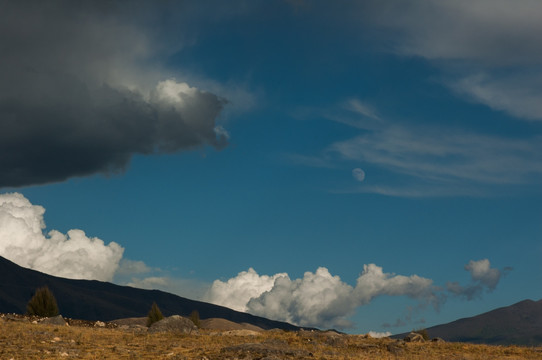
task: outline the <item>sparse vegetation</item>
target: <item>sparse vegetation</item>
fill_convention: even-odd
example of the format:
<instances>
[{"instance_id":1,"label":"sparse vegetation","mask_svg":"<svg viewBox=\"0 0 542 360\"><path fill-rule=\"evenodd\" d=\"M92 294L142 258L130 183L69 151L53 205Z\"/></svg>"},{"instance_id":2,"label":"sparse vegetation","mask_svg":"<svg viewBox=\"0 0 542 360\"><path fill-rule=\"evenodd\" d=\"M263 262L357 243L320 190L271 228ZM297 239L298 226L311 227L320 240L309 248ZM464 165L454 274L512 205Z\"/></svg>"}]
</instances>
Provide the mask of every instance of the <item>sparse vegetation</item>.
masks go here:
<instances>
[{"instance_id":1,"label":"sparse vegetation","mask_svg":"<svg viewBox=\"0 0 542 360\"><path fill-rule=\"evenodd\" d=\"M32 315L46 317L50 317L58 315L59 313L57 302L53 294L47 286L42 287L37 289L35 293L28 303L27 306L27 314Z\"/></svg>"},{"instance_id":2,"label":"sparse vegetation","mask_svg":"<svg viewBox=\"0 0 542 360\"><path fill-rule=\"evenodd\" d=\"M424 329L413 330L413 332L421 335L425 341L430 340L430 338L427 329L424 328Z\"/></svg>"},{"instance_id":3,"label":"sparse vegetation","mask_svg":"<svg viewBox=\"0 0 542 360\"><path fill-rule=\"evenodd\" d=\"M153 303L147 317L147 327L149 327L154 323L163 319L164 317L155 301Z\"/></svg>"},{"instance_id":4,"label":"sparse vegetation","mask_svg":"<svg viewBox=\"0 0 542 360\"><path fill-rule=\"evenodd\" d=\"M366 360L400 360L451 359L480 360L484 359L509 360L525 359L530 360L541 359L542 348L530 347L477 345L461 343L403 343L387 338L377 339L354 335L343 335L304 331L300 332L266 331L254 336L231 335L213 330L200 329L197 335L170 333L151 333L115 328L80 327L73 322L68 326L33 324L29 321L10 321L0 315L0 358L5 359L184 359L207 359L211 360L273 358L287 359Z\"/></svg>"},{"instance_id":5,"label":"sparse vegetation","mask_svg":"<svg viewBox=\"0 0 542 360\"><path fill-rule=\"evenodd\" d=\"M189 317L190 319L198 329L199 327L200 329L201 325L199 313L197 310L193 310L195 311L192 311Z\"/></svg>"}]
</instances>

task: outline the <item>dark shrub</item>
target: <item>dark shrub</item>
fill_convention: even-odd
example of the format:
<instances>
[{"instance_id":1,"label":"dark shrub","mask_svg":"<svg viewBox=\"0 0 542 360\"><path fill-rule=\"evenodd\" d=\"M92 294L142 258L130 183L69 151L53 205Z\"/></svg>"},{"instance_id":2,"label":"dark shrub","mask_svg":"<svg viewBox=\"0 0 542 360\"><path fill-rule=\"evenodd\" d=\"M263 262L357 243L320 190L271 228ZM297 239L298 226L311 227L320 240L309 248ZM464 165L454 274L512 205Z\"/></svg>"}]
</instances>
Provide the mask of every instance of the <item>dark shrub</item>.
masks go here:
<instances>
[{"instance_id":1,"label":"dark shrub","mask_svg":"<svg viewBox=\"0 0 542 360\"><path fill-rule=\"evenodd\" d=\"M193 310L195 311L192 311L189 317L189 319L193 322L196 327L200 328L201 325L200 320L199 312L197 310Z\"/></svg>"},{"instance_id":2,"label":"dark shrub","mask_svg":"<svg viewBox=\"0 0 542 360\"><path fill-rule=\"evenodd\" d=\"M58 306L56 300L54 296L47 286L45 286L37 289L34 295L30 300L27 305L27 314L45 317L50 317L55 316L59 314Z\"/></svg>"},{"instance_id":3,"label":"dark shrub","mask_svg":"<svg viewBox=\"0 0 542 360\"><path fill-rule=\"evenodd\" d=\"M150 310L148 314L147 323L147 327L149 327L154 323L158 321L163 319L164 317L155 301L153 303Z\"/></svg>"}]
</instances>

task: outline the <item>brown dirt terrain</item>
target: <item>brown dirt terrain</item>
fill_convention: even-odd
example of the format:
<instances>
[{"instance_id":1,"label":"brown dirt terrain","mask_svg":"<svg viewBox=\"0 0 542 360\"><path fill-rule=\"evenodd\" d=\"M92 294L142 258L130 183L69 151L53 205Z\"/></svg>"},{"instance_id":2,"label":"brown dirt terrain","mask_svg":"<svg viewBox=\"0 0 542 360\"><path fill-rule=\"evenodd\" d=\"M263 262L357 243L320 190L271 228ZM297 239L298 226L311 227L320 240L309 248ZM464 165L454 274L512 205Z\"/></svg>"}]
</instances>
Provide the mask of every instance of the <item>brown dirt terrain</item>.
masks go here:
<instances>
[{"instance_id":1,"label":"brown dirt terrain","mask_svg":"<svg viewBox=\"0 0 542 360\"><path fill-rule=\"evenodd\" d=\"M0 318L0 359L196 359L200 360L231 359L260 360L295 359L449 359L465 360L488 359L542 359L542 348L476 345L457 343L409 343L388 339L374 339L356 335L344 335L331 332L326 333L311 331L290 332L274 330L256 332L245 329L239 329L235 336L226 334L231 330L221 332L216 329L201 329L196 333L191 334L169 333L150 333L132 330L114 325L96 326L96 322L81 322L69 320L70 326L63 326L32 323L33 319L13 316L7 317ZM252 335L240 336L238 331L247 331Z\"/></svg>"}]
</instances>

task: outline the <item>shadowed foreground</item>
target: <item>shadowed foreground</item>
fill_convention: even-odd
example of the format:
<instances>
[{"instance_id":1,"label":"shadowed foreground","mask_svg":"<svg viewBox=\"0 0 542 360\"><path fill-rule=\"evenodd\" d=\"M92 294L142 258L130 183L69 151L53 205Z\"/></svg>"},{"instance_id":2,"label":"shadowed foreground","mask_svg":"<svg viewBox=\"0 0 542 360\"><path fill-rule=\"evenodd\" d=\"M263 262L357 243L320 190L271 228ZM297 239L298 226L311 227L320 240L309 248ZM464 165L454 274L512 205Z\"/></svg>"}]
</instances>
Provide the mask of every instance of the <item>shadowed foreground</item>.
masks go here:
<instances>
[{"instance_id":1,"label":"shadowed foreground","mask_svg":"<svg viewBox=\"0 0 542 360\"><path fill-rule=\"evenodd\" d=\"M389 339L374 339L356 335L344 335L331 332L304 331L288 332L281 330L255 331L244 330L220 331L209 329L200 329L196 333L186 334L171 332L149 333L142 329L113 328L110 323L96 327L91 323L78 323L74 321L70 327L36 323L11 319L0 319L0 359L7 359L151 359L247 359L385 359L461 359L465 360L484 359L542 359L542 348L534 348L511 346L494 346L457 343L410 343Z\"/></svg>"}]
</instances>

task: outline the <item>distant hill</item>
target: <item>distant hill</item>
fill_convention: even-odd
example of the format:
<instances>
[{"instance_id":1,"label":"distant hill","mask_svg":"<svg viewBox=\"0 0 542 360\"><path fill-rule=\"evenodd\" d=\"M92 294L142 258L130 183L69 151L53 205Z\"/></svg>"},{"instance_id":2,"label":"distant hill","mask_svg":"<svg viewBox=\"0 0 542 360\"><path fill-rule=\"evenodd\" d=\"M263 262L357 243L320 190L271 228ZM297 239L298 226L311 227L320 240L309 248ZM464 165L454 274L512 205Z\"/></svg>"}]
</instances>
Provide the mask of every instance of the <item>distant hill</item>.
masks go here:
<instances>
[{"instance_id":1,"label":"distant hill","mask_svg":"<svg viewBox=\"0 0 542 360\"><path fill-rule=\"evenodd\" d=\"M75 280L56 277L22 267L0 256L0 313L25 313L27 304L37 288L45 285L49 287L55 296L62 316L76 319L109 321L114 319L146 316L154 300L166 317L175 314L187 316L195 309L199 312L201 319L214 318L221 318L238 323L245 323L254 325L264 329L277 328L287 330L298 330L298 327L288 323L275 321L207 303L188 299L168 293L156 290L146 290L104 282L87 280Z\"/></svg>"},{"instance_id":2,"label":"distant hill","mask_svg":"<svg viewBox=\"0 0 542 360\"><path fill-rule=\"evenodd\" d=\"M524 300L513 305L496 309L483 314L472 317L460 319L449 323L428 328L427 330L430 337L439 337L447 341L499 345L526 345L533 346L542 344L542 301ZM394 337L402 338L405 334L395 335Z\"/></svg>"}]
</instances>

